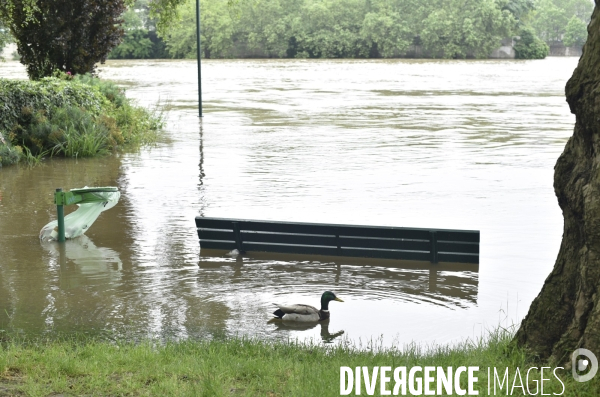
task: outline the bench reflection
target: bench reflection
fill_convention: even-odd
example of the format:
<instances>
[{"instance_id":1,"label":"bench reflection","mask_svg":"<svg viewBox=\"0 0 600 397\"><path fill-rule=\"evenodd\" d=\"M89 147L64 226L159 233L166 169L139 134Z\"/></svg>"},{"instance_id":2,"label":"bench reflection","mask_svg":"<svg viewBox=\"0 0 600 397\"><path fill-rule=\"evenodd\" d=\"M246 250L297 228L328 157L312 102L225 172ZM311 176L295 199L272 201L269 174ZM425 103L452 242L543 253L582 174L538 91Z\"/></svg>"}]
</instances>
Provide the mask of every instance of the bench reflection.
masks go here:
<instances>
[{"instance_id":1,"label":"bench reflection","mask_svg":"<svg viewBox=\"0 0 600 397\"><path fill-rule=\"evenodd\" d=\"M225 251L217 250L200 250L199 268L207 271L231 267L233 273L228 273L233 283L245 283L250 288L263 288L267 285L272 285L275 290L286 288L293 290L330 286L340 293L351 293L377 299L381 297L418 302L424 302L451 307L470 307L477 304L479 271L479 264L441 263L433 265L421 262L328 256L263 253L252 253L241 255L232 255Z\"/></svg>"}]
</instances>

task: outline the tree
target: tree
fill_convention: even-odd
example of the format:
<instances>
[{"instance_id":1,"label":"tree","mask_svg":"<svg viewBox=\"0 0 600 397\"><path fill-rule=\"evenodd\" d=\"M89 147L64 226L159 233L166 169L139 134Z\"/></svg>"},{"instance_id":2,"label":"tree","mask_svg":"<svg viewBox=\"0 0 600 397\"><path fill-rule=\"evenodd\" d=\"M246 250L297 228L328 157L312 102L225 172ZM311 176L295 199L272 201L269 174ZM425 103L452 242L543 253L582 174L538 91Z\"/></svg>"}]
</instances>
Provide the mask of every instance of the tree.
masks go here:
<instances>
[{"instance_id":1,"label":"tree","mask_svg":"<svg viewBox=\"0 0 600 397\"><path fill-rule=\"evenodd\" d=\"M559 41L569 20L569 17L565 9L554 4L552 0L539 0L536 5L535 17L534 18L533 25L539 37L546 41Z\"/></svg>"},{"instance_id":2,"label":"tree","mask_svg":"<svg viewBox=\"0 0 600 397\"><path fill-rule=\"evenodd\" d=\"M537 37L533 29L529 27L523 27L519 32L518 40L514 47L515 53L515 57L518 59L543 59L549 54L549 46Z\"/></svg>"},{"instance_id":3,"label":"tree","mask_svg":"<svg viewBox=\"0 0 600 397\"><path fill-rule=\"evenodd\" d=\"M0 14L7 24L17 44L17 50L30 78L37 79L51 75L56 70L77 74L93 72L97 62L104 62L111 49L119 44L124 31L118 26L122 23L121 15L125 9L124 0L46 0L42 1L28 0L12 0L0 2Z\"/></svg>"},{"instance_id":4,"label":"tree","mask_svg":"<svg viewBox=\"0 0 600 397\"><path fill-rule=\"evenodd\" d=\"M571 112L577 116L573 134L555 165L554 187L564 219L563 238L554 268L546 280L540 293L533 302L515 337L517 345L526 346L542 360L550 360L563 363L569 361L569 355L577 348L585 348L600 353L600 177L600 164L597 157L600 152L600 131L597 121L600 117L597 92L600 85L600 0L595 0L596 4L589 27L589 37L583 48L583 54L572 76L566 86L566 96Z\"/></svg>"},{"instance_id":5,"label":"tree","mask_svg":"<svg viewBox=\"0 0 600 397\"><path fill-rule=\"evenodd\" d=\"M172 24L179 20L181 6L183 6L191 0L150 0L149 6L150 10L150 16L156 19L156 26L159 33L163 35L169 32ZM241 0L226 0L229 5L232 5L237 3ZM133 1L135 0L128 0Z\"/></svg>"},{"instance_id":6,"label":"tree","mask_svg":"<svg viewBox=\"0 0 600 397\"><path fill-rule=\"evenodd\" d=\"M495 0L500 6L502 10L506 10L510 12L518 21L522 22L535 7L534 0Z\"/></svg>"},{"instance_id":7,"label":"tree","mask_svg":"<svg viewBox=\"0 0 600 397\"><path fill-rule=\"evenodd\" d=\"M257 0L250 2L240 2L235 8L235 28L234 41L242 48L246 43L251 50L264 53L267 57L296 57L298 50L298 44L294 35L297 30L299 11L303 5L304 0Z\"/></svg>"},{"instance_id":8,"label":"tree","mask_svg":"<svg viewBox=\"0 0 600 397\"><path fill-rule=\"evenodd\" d=\"M371 49L370 57L377 54L383 57L387 58L404 54L412 43L413 37L406 24L402 19L399 13L389 10L381 10L384 12L373 12L367 13L364 19L361 31L361 36L366 40L368 45Z\"/></svg>"},{"instance_id":9,"label":"tree","mask_svg":"<svg viewBox=\"0 0 600 397\"><path fill-rule=\"evenodd\" d=\"M136 0L122 16L124 33L122 42L109 53L109 58L126 59L131 59L168 58L169 56L166 50L166 45L162 39L157 37L155 20L149 16L149 0Z\"/></svg>"},{"instance_id":10,"label":"tree","mask_svg":"<svg viewBox=\"0 0 600 397\"><path fill-rule=\"evenodd\" d=\"M331 0L326 2L316 1L305 1L291 27L290 36L295 38L298 53L295 57L328 58L351 58L368 56L369 49L360 34L364 17L363 0Z\"/></svg>"},{"instance_id":11,"label":"tree","mask_svg":"<svg viewBox=\"0 0 600 397\"><path fill-rule=\"evenodd\" d=\"M580 19L575 15L573 16L567 25L565 33L563 38L563 42L565 46L571 46L575 45L579 46L583 46L587 38L587 24Z\"/></svg>"},{"instance_id":12,"label":"tree","mask_svg":"<svg viewBox=\"0 0 600 397\"><path fill-rule=\"evenodd\" d=\"M468 56L479 58L486 58L496 48L500 45L501 39L509 35L515 23L513 15L507 10L501 10L498 4L493 0L449 0L444 2L442 7L433 10L423 22L424 27L420 35L425 50L431 53L432 57L455 58L464 58Z\"/></svg>"},{"instance_id":13,"label":"tree","mask_svg":"<svg viewBox=\"0 0 600 397\"><path fill-rule=\"evenodd\" d=\"M536 9L533 13L532 25L535 29L538 36L546 41L561 41L573 16L577 17L583 24L587 25L593 8L592 0L537 0L535 4Z\"/></svg>"},{"instance_id":14,"label":"tree","mask_svg":"<svg viewBox=\"0 0 600 397\"><path fill-rule=\"evenodd\" d=\"M188 2L188 0L151 0L150 5L149 3L151 16L156 18L158 22L157 25L158 32L167 32L169 29L171 24L179 19L179 12L178 8Z\"/></svg>"},{"instance_id":15,"label":"tree","mask_svg":"<svg viewBox=\"0 0 600 397\"><path fill-rule=\"evenodd\" d=\"M227 0L201 0L201 49L205 58L217 58L226 56L232 44L233 22L228 7ZM181 20L177 26L169 31L165 38L169 52L173 57L186 58L197 58L196 47L196 11L195 0L188 0L186 4L181 7L180 11Z\"/></svg>"},{"instance_id":16,"label":"tree","mask_svg":"<svg viewBox=\"0 0 600 397\"><path fill-rule=\"evenodd\" d=\"M148 35L148 31L144 29L133 29L126 32L121 43L110 52L110 58L121 59L147 59L152 57L153 53L153 44Z\"/></svg>"}]
</instances>

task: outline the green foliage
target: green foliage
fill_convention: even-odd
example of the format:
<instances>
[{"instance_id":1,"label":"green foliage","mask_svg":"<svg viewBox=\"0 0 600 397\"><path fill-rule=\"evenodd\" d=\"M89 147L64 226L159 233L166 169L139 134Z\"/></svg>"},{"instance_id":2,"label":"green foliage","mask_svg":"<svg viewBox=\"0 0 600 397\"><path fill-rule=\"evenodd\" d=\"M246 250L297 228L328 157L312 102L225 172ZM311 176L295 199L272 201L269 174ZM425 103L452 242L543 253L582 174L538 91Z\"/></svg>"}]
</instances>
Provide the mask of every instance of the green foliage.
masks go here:
<instances>
[{"instance_id":1,"label":"green foliage","mask_svg":"<svg viewBox=\"0 0 600 397\"><path fill-rule=\"evenodd\" d=\"M413 38L409 29L399 13L391 10L383 10L380 12L370 12L366 14L360 31L362 38L366 41L366 45L369 49L369 56L374 57L380 56L386 58L397 56L404 54L412 43Z\"/></svg>"},{"instance_id":2,"label":"green foliage","mask_svg":"<svg viewBox=\"0 0 600 397\"><path fill-rule=\"evenodd\" d=\"M592 0L536 0L535 7L531 24L540 38L546 41L561 41L566 33L568 25L571 24L571 33L576 35L571 37L573 44L582 36L577 34L581 30L580 26L583 24L587 26L590 20L591 14L594 6ZM576 17L580 22L574 22L572 17Z\"/></svg>"},{"instance_id":3,"label":"green foliage","mask_svg":"<svg viewBox=\"0 0 600 397\"><path fill-rule=\"evenodd\" d=\"M497 0L498 4L500 5L502 10L506 10L510 12L517 20L521 21L526 18L531 11L535 8L534 0Z\"/></svg>"},{"instance_id":4,"label":"green foliage","mask_svg":"<svg viewBox=\"0 0 600 397\"><path fill-rule=\"evenodd\" d=\"M509 36L516 24L516 15L525 15L531 7L530 0L450 0L442 2L415 0L259 0L238 2L233 5L227 0L201 0L202 55L207 58L256 56L271 57L349 58L362 57L394 57L403 56L415 41L421 43L425 53L446 58L487 57L495 47L499 46L502 38ZM196 19L195 0L188 0L180 9L181 22L171 28L165 38L171 57L196 57Z\"/></svg>"},{"instance_id":5,"label":"green foliage","mask_svg":"<svg viewBox=\"0 0 600 397\"><path fill-rule=\"evenodd\" d=\"M112 103L118 108L124 106L128 102L124 90L111 81L104 80L94 77L89 74L75 76L73 80L76 82L80 82L88 87L94 87L102 96Z\"/></svg>"},{"instance_id":6,"label":"green foliage","mask_svg":"<svg viewBox=\"0 0 600 397\"><path fill-rule=\"evenodd\" d=\"M120 42L123 31L119 26L121 22L120 16L124 10L124 0L57 0L33 1L33 7L26 7L32 0L12 0L0 2L0 14L9 27L16 41L21 61L26 67L30 78L38 79L52 75L55 70L68 71L74 74L83 74L93 72L97 62L104 62L110 50Z\"/></svg>"},{"instance_id":7,"label":"green foliage","mask_svg":"<svg viewBox=\"0 0 600 397\"><path fill-rule=\"evenodd\" d=\"M21 158L32 160L46 155L78 157L100 155L116 149L123 145L139 145L155 140L158 132L163 127L162 116L156 113L134 105L126 97L124 91L113 83L86 75L71 76L59 73L59 77L45 78L38 81L20 81L0 79L0 101L7 112L0 113L0 161L2 165L14 164Z\"/></svg>"},{"instance_id":8,"label":"green foliage","mask_svg":"<svg viewBox=\"0 0 600 397\"><path fill-rule=\"evenodd\" d=\"M109 57L117 59L147 59L152 57L153 51L153 43L148 36L148 32L144 29L137 29L133 30L130 30L125 33L122 43L111 52Z\"/></svg>"},{"instance_id":9,"label":"green foliage","mask_svg":"<svg viewBox=\"0 0 600 397\"><path fill-rule=\"evenodd\" d=\"M96 122L95 118L83 109L75 107L54 108L51 117L47 117L43 111L34 112L30 109L23 109L23 113L28 119L24 126L19 126L12 131L13 141L22 143L29 157L34 156L43 156L49 153L53 155L63 155L69 157L88 157L100 154L107 154L109 146L109 129L100 122Z\"/></svg>"},{"instance_id":10,"label":"green foliage","mask_svg":"<svg viewBox=\"0 0 600 397\"><path fill-rule=\"evenodd\" d=\"M312 58L344 58L367 57L370 49L369 44L361 35L364 17L363 0L332 0L328 2L306 2L304 7L300 8L299 23L294 28L293 35L295 39L298 53L307 55Z\"/></svg>"},{"instance_id":11,"label":"green foliage","mask_svg":"<svg viewBox=\"0 0 600 397\"><path fill-rule=\"evenodd\" d=\"M178 11L178 7L186 3L189 0L153 0L150 4L150 15L158 19L157 28L158 30L163 32L168 31L172 23L173 23L178 19L179 15Z\"/></svg>"},{"instance_id":12,"label":"green foliage","mask_svg":"<svg viewBox=\"0 0 600 397\"><path fill-rule=\"evenodd\" d=\"M529 27L524 27L519 33L519 37L520 37L514 47L517 59L543 59L548 55L549 51L548 45L537 37L533 29Z\"/></svg>"},{"instance_id":13,"label":"green foliage","mask_svg":"<svg viewBox=\"0 0 600 397\"><path fill-rule=\"evenodd\" d=\"M166 44L156 35L156 20L150 17L149 12L149 0L138 0L122 15L124 32L123 41L109 54L109 58L120 59L147 59L166 58L170 57L166 49Z\"/></svg>"},{"instance_id":14,"label":"green foliage","mask_svg":"<svg viewBox=\"0 0 600 397\"><path fill-rule=\"evenodd\" d=\"M202 56L206 58L225 57L228 55L228 50L232 47L233 22L227 0L201 0L201 42ZM165 37L167 44L167 48L172 57L177 58L196 58L197 49L196 44L196 5L195 0L184 3L180 10L181 19L177 27L171 30L169 34Z\"/></svg>"},{"instance_id":15,"label":"green foliage","mask_svg":"<svg viewBox=\"0 0 600 397\"><path fill-rule=\"evenodd\" d=\"M22 146L14 146L7 144L3 137L2 137L0 133L0 169L4 165L9 165L17 163L20 159L23 154Z\"/></svg>"},{"instance_id":16,"label":"green foliage","mask_svg":"<svg viewBox=\"0 0 600 397\"><path fill-rule=\"evenodd\" d=\"M485 58L496 48L500 45L501 39L509 35L516 21L511 13L506 10L500 10L497 3L493 0L448 0L445 7L433 11L423 23L424 28L420 36L425 49L429 51L433 57L454 58L464 58L468 56L479 58Z\"/></svg>"},{"instance_id":17,"label":"green foliage","mask_svg":"<svg viewBox=\"0 0 600 397\"><path fill-rule=\"evenodd\" d=\"M87 109L92 115L98 115L108 101L99 91L79 81L72 81L55 78L45 78L38 81L32 81L0 79L0 102L4 108L0 115L0 132L8 132L13 128L14 124L20 122L23 108L27 108L37 111L42 111L50 117L53 109L63 107L79 107Z\"/></svg>"},{"instance_id":18,"label":"green foliage","mask_svg":"<svg viewBox=\"0 0 600 397\"><path fill-rule=\"evenodd\" d=\"M246 46L251 51L256 51L270 57L295 57L297 50L295 43L295 37L288 34L293 31L292 27L299 24L295 19L302 1L289 1L257 0L258 1L241 3L231 12L235 16L233 20L235 28L233 42L242 47Z\"/></svg>"},{"instance_id":19,"label":"green foliage","mask_svg":"<svg viewBox=\"0 0 600 397\"><path fill-rule=\"evenodd\" d=\"M574 15L571 19L567 25L563 39L564 46L583 46L583 45L587 39L588 32L587 31L587 24L580 19Z\"/></svg>"}]
</instances>

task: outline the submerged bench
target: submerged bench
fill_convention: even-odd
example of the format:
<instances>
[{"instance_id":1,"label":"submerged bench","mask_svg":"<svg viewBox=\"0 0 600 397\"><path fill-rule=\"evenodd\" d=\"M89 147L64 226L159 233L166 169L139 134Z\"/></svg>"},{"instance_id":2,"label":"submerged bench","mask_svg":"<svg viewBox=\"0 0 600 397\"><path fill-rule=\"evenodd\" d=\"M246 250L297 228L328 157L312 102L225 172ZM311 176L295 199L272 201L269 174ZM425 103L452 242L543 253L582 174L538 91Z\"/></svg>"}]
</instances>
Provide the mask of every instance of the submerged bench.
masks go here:
<instances>
[{"instance_id":1,"label":"submerged bench","mask_svg":"<svg viewBox=\"0 0 600 397\"><path fill-rule=\"evenodd\" d=\"M438 262L479 263L480 231L389 227L268 221L196 217L196 224L201 248L212 249L232 250L236 249L240 252L270 252L376 258Z\"/></svg>"}]
</instances>

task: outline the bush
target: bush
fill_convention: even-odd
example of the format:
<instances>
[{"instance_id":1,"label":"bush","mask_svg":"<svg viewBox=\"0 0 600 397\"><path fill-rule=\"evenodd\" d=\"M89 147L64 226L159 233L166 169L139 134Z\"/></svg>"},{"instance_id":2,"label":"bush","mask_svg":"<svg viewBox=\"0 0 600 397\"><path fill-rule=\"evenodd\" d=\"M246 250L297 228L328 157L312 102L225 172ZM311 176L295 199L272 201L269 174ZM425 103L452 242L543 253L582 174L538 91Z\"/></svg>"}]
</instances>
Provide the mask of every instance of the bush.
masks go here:
<instances>
[{"instance_id":1,"label":"bush","mask_svg":"<svg viewBox=\"0 0 600 397\"><path fill-rule=\"evenodd\" d=\"M514 47L515 53L515 57L518 59L544 59L549 53L549 49L548 45L536 36L533 29L529 27L525 27L520 30L519 34L520 38Z\"/></svg>"},{"instance_id":2,"label":"bush","mask_svg":"<svg viewBox=\"0 0 600 397\"><path fill-rule=\"evenodd\" d=\"M19 146L13 147L6 145L0 140L0 169L4 165L8 165L17 163L19 161L22 154L22 148Z\"/></svg>"},{"instance_id":3,"label":"bush","mask_svg":"<svg viewBox=\"0 0 600 397\"><path fill-rule=\"evenodd\" d=\"M14 124L20 120L22 109L27 108L35 110L43 110L49 115L52 109L60 107L83 107L96 116L109 101L96 89L90 89L90 86L81 82L63 80L55 78L46 78L39 81L16 80L0 79L0 101L2 108L0 115L0 131L9 131Z\"/></svg>"},{"instance_id":4,"label":"bush","mask_svg":"<svg viewBox=\"0 0 600 397\"><path fill-rule=\"evenodd\" d=\"M37 81L17 81L0 79L0 102L4 108L0 116L0 165L14 164L22 158L40 158L46 155L76 157L91 156L105 154L125 144L143 144L155 140L157 132L163 127L162 117L140 107L135 106L126 97L124 91L113 83L84 75L73 78L65 73L58 76Z\"/></svg>"},{"instance_id":5,"label":"bush","mask_svg":"<svg viewBox=\"0 0 600 397\"><path fill-rule=\"evenodd\" d=\"M74 80L95 88L107 99L111 102L117 107L120 107L127 103L128 101L125 95L125 91L112 82L93 77L89 73L84 75L78 75L74 77Z\"/></svg>"}]
</instances>

